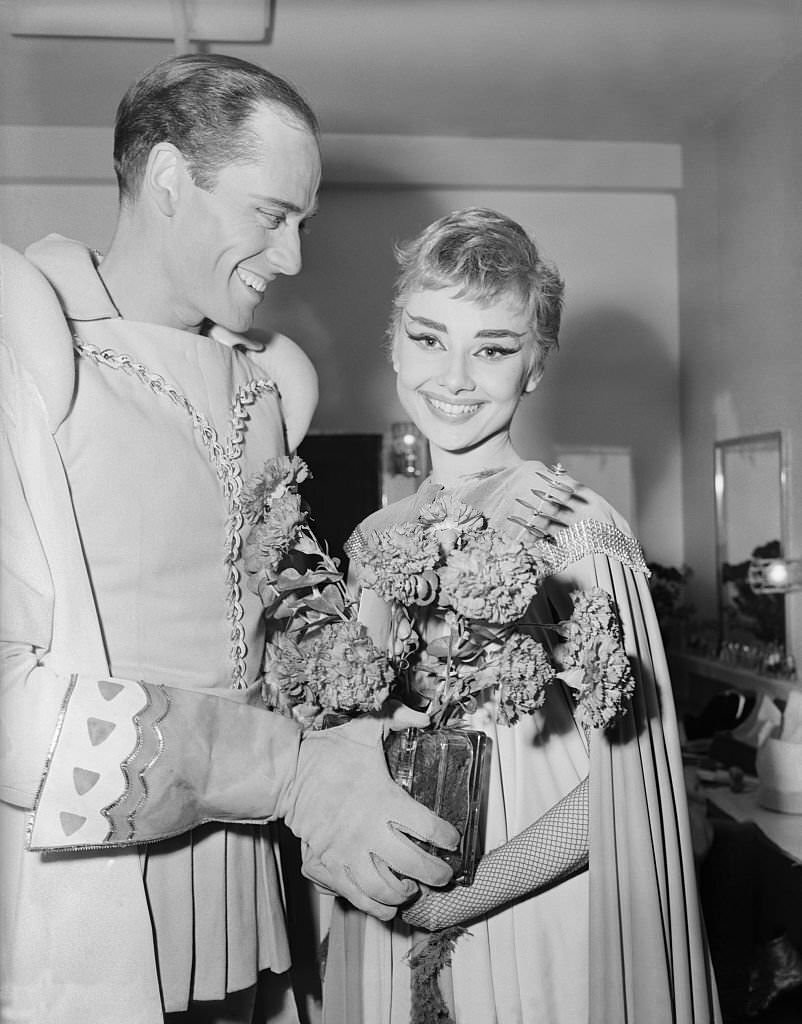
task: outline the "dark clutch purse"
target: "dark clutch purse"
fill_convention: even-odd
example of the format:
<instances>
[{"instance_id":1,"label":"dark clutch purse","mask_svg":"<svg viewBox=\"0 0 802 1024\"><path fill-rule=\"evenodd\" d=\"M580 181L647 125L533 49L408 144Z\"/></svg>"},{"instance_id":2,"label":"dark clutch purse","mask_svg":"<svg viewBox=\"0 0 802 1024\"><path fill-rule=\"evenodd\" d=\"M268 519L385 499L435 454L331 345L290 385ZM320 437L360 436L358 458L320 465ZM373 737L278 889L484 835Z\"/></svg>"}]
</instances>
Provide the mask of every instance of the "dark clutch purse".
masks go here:
<instances>
[{"instance_id":1,"label":"dark clutch purse","mask_svg":"<svg viewBox=\"0 0 802 1024\"><path fill-rule=\"evenodd\" d=\"M403 731L389 733L384 742L385 752L391 776L407 793L456 827L462 837L459 846L455 851L445 851L430 844L422 844L427 851L447 862L454 871L453 882L466 886L472 883L476 865L482 854L482 834L489 773L489 754L491 742L488 736L479 730L457 727L445 727L438 729L409 728Z\"/></svg>"}]
</instances>

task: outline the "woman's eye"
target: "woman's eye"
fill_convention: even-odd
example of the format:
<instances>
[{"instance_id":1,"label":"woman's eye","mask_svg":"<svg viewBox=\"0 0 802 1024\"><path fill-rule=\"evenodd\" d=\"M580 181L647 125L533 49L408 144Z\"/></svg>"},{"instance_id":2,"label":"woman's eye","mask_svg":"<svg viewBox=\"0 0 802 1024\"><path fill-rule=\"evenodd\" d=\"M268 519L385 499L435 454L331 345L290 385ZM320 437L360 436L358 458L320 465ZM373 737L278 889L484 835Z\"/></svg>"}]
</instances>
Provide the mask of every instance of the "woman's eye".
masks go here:
<instances>
[{"instance_id":1,"label":"woman's eye","mask_svg":"<svg viewBox=\"0 0 802 1024\"><path fill-rule=\"evenodd\" d=\"M407 332L409 338L421 347L425 349L434 349L442 346L441 345L439 338L431 335L423 334L414 334L410 332Z\"/></svg>"},{"instance_id":2,"label":"woman's eye","mask_svg":"<svg viewBox=\"0 0 802 1024\"><path fill-rule=\"evenodd\" d=\"M496 346L485 346L479 352L486 358L492 361L497 360L508 355L514 354L517 350Z\"/></svg>"}]
</instances>

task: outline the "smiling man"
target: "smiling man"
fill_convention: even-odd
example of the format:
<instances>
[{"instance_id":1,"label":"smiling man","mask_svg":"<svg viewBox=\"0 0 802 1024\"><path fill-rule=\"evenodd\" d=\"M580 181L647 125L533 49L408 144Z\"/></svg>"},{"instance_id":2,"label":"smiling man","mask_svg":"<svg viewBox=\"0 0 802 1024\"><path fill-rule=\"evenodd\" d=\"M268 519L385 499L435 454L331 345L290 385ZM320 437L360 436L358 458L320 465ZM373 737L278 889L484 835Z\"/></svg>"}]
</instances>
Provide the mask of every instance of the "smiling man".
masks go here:
<instances>
[{"instance_id":1,"label":"smiling man","mask_svg":"<svg viewBox=\"0 0 802 1024\"><path fill-rule=\"evenodd\" d=\"M251 1021L257 994L271 1021L298 1021L287 983L289 952L270 822L281 817L306 846L311 874L367 912L389 919L421 883L443 885L451 870L411 841L405 832L447 848L456 845L456 832L394 786L383 761L379 718L301 738L296 723L264 708L259 696L266 627L260 599L243 586L241 485L270 458L294 449L308 426L316 400L316 377L306 357L287 338L275 337L261 349L244 336L272 280L301 270L301 229L316 207L321 170L316 117L291 85L261 69L225 55L190 55L163 62L131 87L118 109L114 148L121 203L114 237L105 255L52 235L20 254L0 247L4 286L0 336L3 523L0 640L3 712L0 764L3 978L0 1013L3 1020L91 1024L177 1024Z\"/></svg>"}]
</instances>

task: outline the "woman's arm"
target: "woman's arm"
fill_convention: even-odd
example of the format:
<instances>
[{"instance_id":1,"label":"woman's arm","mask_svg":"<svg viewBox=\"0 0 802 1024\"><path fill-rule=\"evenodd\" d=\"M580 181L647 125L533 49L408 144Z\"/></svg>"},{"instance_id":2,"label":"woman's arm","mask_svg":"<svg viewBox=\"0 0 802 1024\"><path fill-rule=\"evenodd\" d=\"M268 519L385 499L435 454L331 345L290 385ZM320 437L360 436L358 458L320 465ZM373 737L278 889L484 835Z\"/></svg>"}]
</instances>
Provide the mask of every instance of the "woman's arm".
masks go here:
<instances>
[{"instance_id":1,"label":"woman's arm","mask_svg":"<svg viewBox=\"0 0 802 1024\"><path fill-rule=\"evenodd\" d=\"M588 780L587 777L540 818L517 836L483 857L478 866L473 883L469 886L455 886L446 891L427 891L401 915L404 920L415 927L431 931L466 923L510 903L530 897L568 877L587 865L589 821Z\"/></svg>"}]
</instances>

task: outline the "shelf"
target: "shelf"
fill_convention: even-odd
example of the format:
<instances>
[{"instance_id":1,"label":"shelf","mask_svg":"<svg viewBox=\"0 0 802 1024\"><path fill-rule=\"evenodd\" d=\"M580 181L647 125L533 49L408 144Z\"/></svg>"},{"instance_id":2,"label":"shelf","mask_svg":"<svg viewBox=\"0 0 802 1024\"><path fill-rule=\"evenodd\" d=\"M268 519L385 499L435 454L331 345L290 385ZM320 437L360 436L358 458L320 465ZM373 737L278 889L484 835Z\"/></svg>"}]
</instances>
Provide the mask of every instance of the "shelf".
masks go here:
<instances>
[{"instance_id":1,"label":"shelf","mask_svg":"<svg viewBox=\"0 0 802 1024\"><path fill-rule=\"evenodd\" d=\"M755 823L768 838L788 856L802 867L802 819L799 815L782 813L764 808L757 800L758 780L747 776L743 792L735 793L727 787L709 788L701 787L700 791L709 801L736 821L745 822L750 821Z\"/></svg>"},{"instance_id":2,"label":"shelf","mask_svg":"<svg viewBox=\"0 0 802 1024\"><path fill-rule=\"evenodd\" d=\"M668 653L668 659L672 675L676 682L682 681L684 687L688 687L688 676L696 676L726 686L730 686L741 691L760 693L787 700L792 691L802 689L802 680L789 680L762 675L752 670L728 664L718 660L673 651Z\"/></svg>"}]
</instances>

